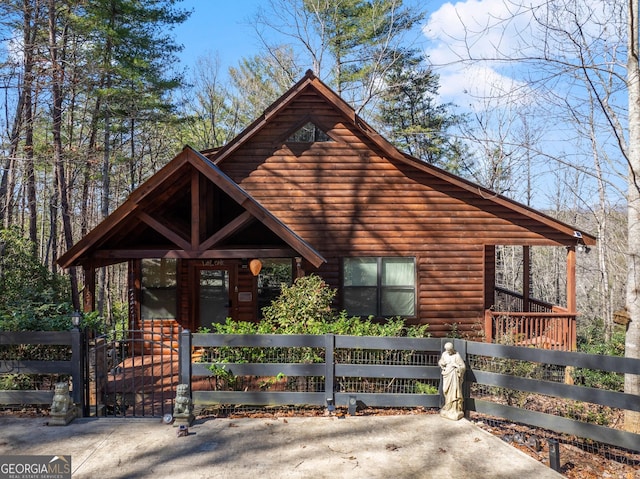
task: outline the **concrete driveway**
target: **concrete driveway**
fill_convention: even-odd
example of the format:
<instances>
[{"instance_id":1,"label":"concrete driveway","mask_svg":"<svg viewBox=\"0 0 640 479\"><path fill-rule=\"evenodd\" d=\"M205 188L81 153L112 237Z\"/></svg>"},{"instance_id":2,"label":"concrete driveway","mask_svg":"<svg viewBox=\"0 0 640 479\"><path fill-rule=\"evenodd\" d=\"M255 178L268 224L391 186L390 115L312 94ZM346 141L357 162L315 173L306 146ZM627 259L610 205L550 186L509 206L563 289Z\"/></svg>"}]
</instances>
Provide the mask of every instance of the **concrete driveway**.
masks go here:
<instances>
[{"instance_id":1,"label":"concrete driveway","mask_svg":"<svg viewBox=\"0 0 640 479\"><path fill-rule=\"evenodd\" d=\"M77 419L67 426L46 426L47 418L28 418L0 417L0 455L71 455L73 478L226 478L258 477L263 478L498 478L540 479L563 477L544 465L464 419L453 423L436 415L398 415L400 416L306 417L267 419L209 419L198 421L190 427L188 436L178 437L177 428L154 419L133 419L87 418Z\"/></svg>"}]
</instances>

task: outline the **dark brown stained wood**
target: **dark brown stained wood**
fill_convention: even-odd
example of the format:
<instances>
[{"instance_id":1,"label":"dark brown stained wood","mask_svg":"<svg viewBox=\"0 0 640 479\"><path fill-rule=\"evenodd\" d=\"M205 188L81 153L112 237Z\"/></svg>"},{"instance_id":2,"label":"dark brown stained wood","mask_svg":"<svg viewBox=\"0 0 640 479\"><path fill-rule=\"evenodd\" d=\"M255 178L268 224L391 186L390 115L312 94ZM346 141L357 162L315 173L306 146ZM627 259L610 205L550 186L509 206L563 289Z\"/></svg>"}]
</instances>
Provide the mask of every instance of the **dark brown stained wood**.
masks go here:
<instances>
[{"instance_id":1,"label":"dark brown stained wood","mask_svg":"<svg viewBox=\"0 0 640 479\"><path fill-rule=\"evenodd\" d=\"M306 240L318 247L329 263L318 270L332 287L339 288L341 258L352 256L415 256L418 261L418 321L433 324L435 329L445 330L452 321L460 323L461 330L471 332L482 322L484 309L494 291L487 291L489 276L485 276L485 264L490 258L484 244L562 245L567 243L567 234L495 201L495 195L483 196L484 190L471 191L448 181L446 175L433 175L384 156L386 151L375 148L362 132L340 119L338 113L326 108L314 108L317 103L304 96L290 103L291 120L284 116L218 163L233 180ZM284 143L286 125L302 112L319 124L334 126L326 133L336 141L301 147ZM282 144L278 145L272 141L280 136Z\"/></svg>"},{"instance_id":2,"label":"dark brown stained wood","mask_svg":"<svg viewBox=\"0 0 640 479\"><path fill-rule=\"evenodd\" d=\"M254 220L254 217L247 211L244 212L207 239L201 245L202 249L209 249L220 242L236 233L248 224Z\"/></svg>"},{"instance_id":3,"label":"dark brown stained wood","mask_svg":"<svg viewBox=\"0 0 640 479\"><path fill-rule=\"evenodd\" d=\"M142 292L141 285L142 269L141 260L128 260L128 269L129 273L128 282L129 318L129 327L132 329L140 329L142 325L141 318L141 302Z\"/></svg>"},{"instance_id":4,"label":"dark brown stained wood","mask_svg":"<svg viewBox=\"0 0 640 479\"><path fill-rule=\"evenodd\" d=\"M59 259L59 264L64 267L81 264L93 258L108 264L108 260L140 258L149 251L152 257L211 258L221 250L224 257L244 257L274 248L282 250L285 243L317 268L325 259L277 218L260 205L207 159L190 148L185 148L183 152L151 178L120 207ZM264 226L262 231L253 227L245 211ZM201 204L202 200L225 201L224 205ZM236 254L234 243L245 246L248 251ZM205 233L210 240L205 250L202 246L201 239ZM256 247L249 247L251 234L255 235ZM224 247L213 248L214 244L224 241ZM199 222L198 228L191 225L195 221ZM230 222L234 226L224 229ZM234 235L242 240L235 242ZM198 211L192 210L197 203Z\"/></svg>"},{"instance_id":5,"label":"dark brown stained wood","mask_svg":"<svg viewBox=\"0 0 640 479\"><path fill-rule=\"evenodd\" d=\"M240 301L241 298L247 298L246 294L244 296L236 295L235 314L235 319L239 321L255 321L257 310L257 278L253 276L245 263L245 264L238 269L237 281L238 293L251 293L251 301Z\"/></svg>"},{"instance_id":6,"label":"dark brown stained wood","mask_svg":"<svg viewBox=\"0 0 640 479\"><path fill-rule=\"evenodd\" d=\"M177 310L179 318L179 322L183 328L195 332L196 327L193 315L192 302L190 292L192 288L193 266L193 262L188 261L178 260L177 265L178 291L178 303Z\"/></svg>"},{"instance_id":7,"label":"dark brown stained wood","mask_svg":"<svg viewBox=\"0 0 640 479\"><path fill-rule=\"evenodd\" d=\"M213 249L205 251L199 252L186 251L177 249L140 249L123 251L119 250L103 250L96 252L94 257L99 259L110 258L121 262L126 259L155 258L208 259L240 259L248 257L295 257L298 253L290 248L273 246L272 248L261 246L260 247L246 248Z\"/></svg>"},{"instance_id":8,"label":"dark brown stained wood","mask_svg":"<svg viewBox=\"0 0 640 479\"><path fill-rule=\"evenodd\" d=\"M142 221L150 226L175 244L183 249L187 250L191 250L191 243L187 241L172 230L143 211L139 211L136 216Z\"/></svg>"},{"instance_id":9,"label":"dark brown stained wood","mask_svg":"<svg viewBox=\"0 0 640 479\"><path fill-rule=\"evenodd\" d=\"M206 210L206 207L200 208L200 205L203 199L200 190L201 186L200 175L194 170L191 171L191 200L190 209L191 229L190 236L191 240L190 249L195 250L199 249L201 236L200 229L200 225L206 225L206 217L202 216Z\"/></svg>"},{"instance_id":10,"label":"dark brown stained wood","mask_svg":"<svg viewBox=\"0 0 640 479\"><path fill-rule=\"evenodd\" d=\"M475 184L401 153L356 115L354 110L309 71L304 77L225 147L200 154L188 147L137 190L114 213L62 256L59 263L64 267L81 264L87 268L129 260L132 289L139 292L140 258L178 258L179 323L190 328L196 327L197 305L196 268L217 264L233 265L232 317L244 320L256 320L257 279L241 266L250 258L303 258L294 275L316 273L337 290L336 307L341 307L342 259L359 256L395 256L416 258L416 316L408 321L429 324L433 334L446 334L454 330L474 336L482 333L486 309L494 303L495 245L575 247L574 228L545 214L508 199ZM328 135L329 141L309 143L287 141L293 133L307 122L313 122ZM568 276L575 275L575 256L567 256ZM139 316L139 297L133 295L132 317ZM595 237L581 231L585 244L595 244ZM568 279L568 295L575 295L574 277Z\"/></svg>"},{"instance_id":11,"label":"dark brown stained wood","mask_svg":"<svg viewBox=\"0 0 640 479\"><path fill-rule=\"evenodd\" d=\"M351 138L348 138L343 129L339 130L349 147L359 151L361 148L356 147L357 141L354 142L353 139L359 140L365 151L373 145L374 149L378 146L383 154L389 153L389 159L398 159L398 153L389 150L383 142L365 126L359 129L356 121L356 125L349 125L346 131L351 130ZM473 193L473 197L477 200L478 196L484 194L488 196L488 199L497 204L506 205L510 208L514 208L520 212L529 214L533 213L540 220L546 221L547 218L524 207L511 202L506 201L500 197L479 187L470 189L471 185L464 181L457 180L453 181L450 175L432 168L431 169L437 178L450 184L457 183L463 187L467 194ZM307 112L312 111L311 117L315 114L321 115L318 111L313 111L313 103L305 103L306 97L301 95L298 102L288 102L287 112L292 112L293 116L299 115L303 112ZM270 128L263 130L269 132L272 138L277 138L279 123L269 124ZM250 144L254 147L260 147L261 133L256 133L248 144ZM229 174L234 175L233 169L234 167L228 156L219 159L219 161L230 165ZM249 155L248 150L242 152L243 160L242 165L239 161L235 166L245 167L249 162L245 160ZM312 152L312 148L307 148L301 154L295 155L295 160L303 161L305 154ZM333 137L337 137L337 129L327 132ZM316 192L310 188L306 193L310 196L314 196ZM568 226L563 233L566 242L566 235L571 232ZM347 124L337 120L333 124L343 126ZM335 165L329 156L328 161L322 164L326 165L330 164ZM322 147L331 146L336 146L332 143L324 143ZM278 119L281 121L284 116L284 112ZM407 168L406 164L399 166L402 168ZM364 132L364 140L361 133ZM279 156L275 153L273 157ZM263 161L261 157L258 161ZM320 166L315 170L320 170ZM249 183L246 188L250 188ZM328 187L325 183L323 187ZM412 176L407 175L408 179ZM413 168L414 172L417 169ZM278 189L281 186L277 185ZM304 114L309 115L309 113Z\"/></svg>"}]
</instances>

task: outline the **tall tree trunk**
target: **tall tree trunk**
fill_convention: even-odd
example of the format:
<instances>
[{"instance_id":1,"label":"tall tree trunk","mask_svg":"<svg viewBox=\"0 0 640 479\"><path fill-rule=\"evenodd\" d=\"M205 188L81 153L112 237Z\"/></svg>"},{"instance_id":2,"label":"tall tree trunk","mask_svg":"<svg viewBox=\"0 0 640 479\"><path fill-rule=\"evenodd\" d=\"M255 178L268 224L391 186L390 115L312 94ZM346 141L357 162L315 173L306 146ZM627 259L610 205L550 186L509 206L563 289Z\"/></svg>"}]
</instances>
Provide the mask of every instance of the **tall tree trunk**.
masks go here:
<instances>
[{"instance_id":1,"label":"tall tree trunk","mask_svg":"<svg viewBox=\"0 0 640 479\"><path fill-rule=\"evenodd\" d=\"M633 358L640 358L640 69L638 51L638 8L639 4L638 0L628 0L628 29L627 68L629 140L628 153L629 170L628 191L628 266L626 298L626 304L630 319L628 326L625 343L625 356ZM640 374L625 374L625 392L629 394L640 395ZM625 411L625 429L632 432L640 433L640 412Z\"/></svg>"},{"instance_id":2,"label":"tall tree trunk","mask_svg":"<svg viewBox=\"0 0 640 479\"><path fill-rule=\"evenodd\" d=\"M109 215L110 205L110 175L111 171L110 158L110 145L111 141L110 130L110 107L106 101L104 117L105 128L104 135L103 154L102 177L101 211L102 215L103 220ZM98 279L97 305L97 309L102 315L104 312L105 291L106 283L106 267L101 267ZM107 88L110 88L111 82L107 80Z\"/></svg>"},{"instance_id":3,"label":"tall tree trunk","mask_svg":"<svg viewBox=\"0 0 640 479\"><path fill-rule=\"evenodd\" d=\"M91 180L97 156L97 152L96 148L97 142L99 120L101 113L101 105L102 107L101 95L97 94L91 117L89 133L89 138L86 159L83 169L82 200L81 198L81 236L83 237L89 232L89 220L90 216L89 207L89 197ZM105 74L103 73L97 87L102 89L104 82Z\"/></svg>"},{"instance_id":4,"label":"tall tree trunk","mask_svg":"<svg viewBox=\"0 0 640 479\"><path fill-rule=\"evenodd\" d=\"M19 142L23 124L25 97L24 92L24 88L20 88L16 107L16 111L9 139L9 153L4 163L2 177L0 180L0 218L2 226L9 227L11 220L11 206L13 198L12 193L13 189L10 185L12 176L14 172L15 158L17 154Z\"/></svg>"},{"instance_id":5,"label":"tall tree trunk","mask_svg":"<svg viewBox=\"0 0 640 479\"><path fill-rule=\"evenodd\" d=\"M64 46L65 38L64 32L61 36L61 40L58 40L56 6L55 0L49 0L49 49L51 69L51 86L53 107L52 128L54 159L58 190L58 200L60 206L65 245L68 250L73 246L73 241L69 209L68 190L63 159L62 134L61 136L63 96L64 65L59 56L59 41ZM80 310L80 304L78 292L76 269L71 267L70 275L73 309ZM57 256L57 251L53 251L54 260Z\"/></svg>"},{"instance_id":6,"label":"tall tree trunk","mask_svg":"<svg viewBox=\"0 0 640 479\"><path fill-rule=\"evenodd\" d=\"M608 233L609 223L605 176L603 172L598 142L598 127L594 115L596 108L595 99L590 95L589 133L594 164L594 173L598 188L598 203L595 215L597 222L597 235L598 239L597 246L598 270L600 274L600 280L598 286L597 313L603 320L605 342L611 341L614 327L613 318L613 295L610 280L609 238Z\"/></svg>"},{"instance_id":7,"label":"tall tree trunk","mask_svg":"<svg viewBox=\"0 0 640 479\"><path fill-rule=\"evenodd\" d=\"M8 189L9 177L10 171L12 167L12 159L13 155L11 152L12 148L10 148L9 157L6 158L2 167L2 176L0 179L0 226L8 227L7 220L7 213L9 205L8 196Z\"/></svg>"},{"instance_id":8,"label":"tall tree trunk","mask_svg":"<svg viewBox=\"0 0 640 479\"><path fill-rule=\"evenodd\" d=\"M24 91L25 103L24 107L25 117L25 171L29 217L29 237L33 246L33 254L37 254L38 248L37 219L37 197L36 192L33 141L34 117L35 107L33 103L33 89L34 77L33 73L34 55L34 50L38 28L38 23L40 4L36 1L32 12L31 0L24 0L24 54Z\"/></svg>"}]
</instances>

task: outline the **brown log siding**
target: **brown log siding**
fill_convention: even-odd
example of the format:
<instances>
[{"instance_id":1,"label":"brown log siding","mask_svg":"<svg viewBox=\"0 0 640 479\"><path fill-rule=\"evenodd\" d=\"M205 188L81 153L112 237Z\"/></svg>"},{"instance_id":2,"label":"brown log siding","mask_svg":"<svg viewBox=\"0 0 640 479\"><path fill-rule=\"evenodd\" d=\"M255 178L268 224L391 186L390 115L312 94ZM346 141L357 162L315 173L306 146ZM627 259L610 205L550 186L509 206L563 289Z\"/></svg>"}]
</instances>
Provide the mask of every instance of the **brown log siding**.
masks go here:
<instances>
[{"instance_id":1,"label":"brown log siding","mask_svg":"<svg viewBox=\"0 0 640 479\"><path fill-rule=\"evenodd\" d=\"M304 97L292 104L285 114L219 165L231 178L320 252L329 262L317 270L332 287L339 287L342 258L352 256L416 256L418 268L418 321L430 324L432 332L446 332L457 322L461 330L471 333L481 324L483 312L492 292L487 290L493 277L493 263L489 267L489 274L485 276L485 261L492 260L492 248L484 245L503 244L549 244L553 234L534 222L421 170L383 156L372 148L355 129L347 127L326 103L314 101L312 97ZM286 129L297 117L313 110L312 119L336 141L310 144L284 144L292 129Z\"/></svg>"}]
</instances>

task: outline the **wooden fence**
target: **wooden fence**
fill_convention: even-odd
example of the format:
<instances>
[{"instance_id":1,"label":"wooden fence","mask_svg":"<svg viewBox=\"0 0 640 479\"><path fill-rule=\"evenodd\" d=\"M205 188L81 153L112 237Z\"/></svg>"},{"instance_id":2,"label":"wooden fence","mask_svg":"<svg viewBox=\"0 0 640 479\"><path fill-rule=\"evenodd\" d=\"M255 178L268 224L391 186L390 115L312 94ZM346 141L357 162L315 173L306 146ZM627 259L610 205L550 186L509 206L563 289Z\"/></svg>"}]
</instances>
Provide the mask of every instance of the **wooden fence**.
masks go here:
<instances>
[{"instance_id":1,"label":"wooden fence","mask_svg":"<svg viewBox=\"0 0 640 479\"><path fill-rule=\"evenodd\" d=\"M83 334L77 329L69 331L27 332L0 332L0 350L6 346L32 345L61 346L69 346L71 354L69 360L40 360L0 359L0 375L14 374L37 375L67 375L71 376L72 400L77 404L82 404L83 398L84 371L83 367L84 361ZM13 405L33 405L51 404L54 392L52 388L44 390L0 390L0 404Z\"/></svg>"},{"instance_id":2,"label":"wooden fence","mask_svg":"<svg viewBox=\"0 0 640 479\"><path fill-rule=\"evenodd\" d=\"M640 398L634 395L566 383L564 378L577 368L625 374L639 374L640 360L634 359L492 344L453 339L374 337L283 335L238 335L192 334L186 329L180 338L180 383L191 384L194 379L212 376L216 367L234 376L277 377L282 375L296 377L324 377L317 390L293 391L271 390L192 390L194 404L283 405L348 406L352 403L374 407L421 407L436 408L440 406L440 393L432 389L426 394L418 392L418 385L439 384L440 372L437 362L445 342L451 341L468 365L465 383L465 411L472 411L562 433L568 434L635 451L640 451L640 435L578 420L504 404L478 391L502 389L594 404L613 408L640 412ZM237 351L249 351L255 348L282 350L289 348L309 348L315 361L301 362L252 362ZM538 370L554 372L556 378L518 376L519 363L537 366ZM237 362L209 362L205 351L234 352ZM373 391L351 388L352 383L375 382L376 378L386 385ZM403 382L405 388L386 390L391 382ZM375 351L374 355L357 355L358 351ZM487 362L501 365L497 368L486 367ZM374 360L361 360L365 356Z\"/></svg>"},{"instance_id":3,"label":"wooden fence","mask_svg":"<svg viewBox=\"0 0 640 479\"><path fill-rule=\"evenodd\" d=\"M547 369L555 366L564 369L566 374L578 368L624 374L640 374L640 360L636 359L560 351L541 350L536 348L530 348L465 341L466 361L472 364L478 362L477 358L489 358L506 361L540 365ZM640 412L640 397L620 392L569 384L565 382L531 378L505 372L486 371L481 367L469 367L466 380L472 384L506 389L599 405L617 409ZM508 405L500 404L485 398L481 399L469 396L465 401L467 410L507 419L512 421L593 440L598 442L636 451L640 451L640 434L634 434L596 424L588 423L552 414L548 414ZM517 368L504 368L508 371ZM454 344L461 344L457 339Z\"/></svg>"},{"instance_id":4,"label":"wooden fence","mask_svg":"<svg viewBox=\"0 0 640 479\"><path fill-rule=\"evenodd\" d=\"M238 335L192 334L186 330L179 335L179 382L191 385L194 404L349 406L436 408L440 406L440 370L437 363L445 342L451 341L468 365L465 381L465 410L592 440L640 453L640 435L556 414L529 409L516 402L499 401L505 391L535 395L579 404L584 403L640 413L640 397L615 391L570 384L564 380L575 371L588 370L622 374L640 374L640 360L635 359L474 342L456 339L363 337L329 335ZM74 330L67 332L0 332L0 345L64 345L71 349L71 360L43 361L0 359L0 374L59 374L72 376L72 400L82 406L84 377L82 333ZM0 392L0 404L50 404L54 391L4 391ZM238 387L198 388L198 380L210 386L216 371L235 377L257 378L252 387ZM286 383L275 388L280 377L286 377ZM529 374L532 370L545 374Z\"/></svg>"},{"instance_id":5,"label":"wooden fence","mask_svg":"<svg viewBox=\"0 0 640 479\"><path fill-rule=\"evenodd\" d=\"M186 330L181 333L180 355L180 383L191 384L193 378L204 378L212 375L212 365L237 377L255 377L262 378L284 376L292 378L310 377L323 379L315 390L295 391L221 391L203 391L192 388L193 403L204 405L215 404L271 405L346 405L357 395L357 401L373 407L439 407L439 394L423 394L415 392L417 383L438 382L440 377L440 369L436 364L426 365L424 357L438 355L443 343L441 339L431 339L341 336L331 335L240 335L192 334ZM222 348L265 348L282 350L303 348L317 350L314 361L287 363L282 362L252 363L245 359L240 362L230 363L192 362L193 352L204 349L220 350ZM347 354L337 358L336 351L375 350L383 353L373 359L344 363ZM349 390L344 385L345 381L338 382L335 378L366 378L372 392ZM389 382L403 381L413 386L405 387L402 393L398 393L398 388L370 386L377 379ZM399 351L404 352L405 360L401 364L392 356Z\"/></svg>"}]
</instances>

